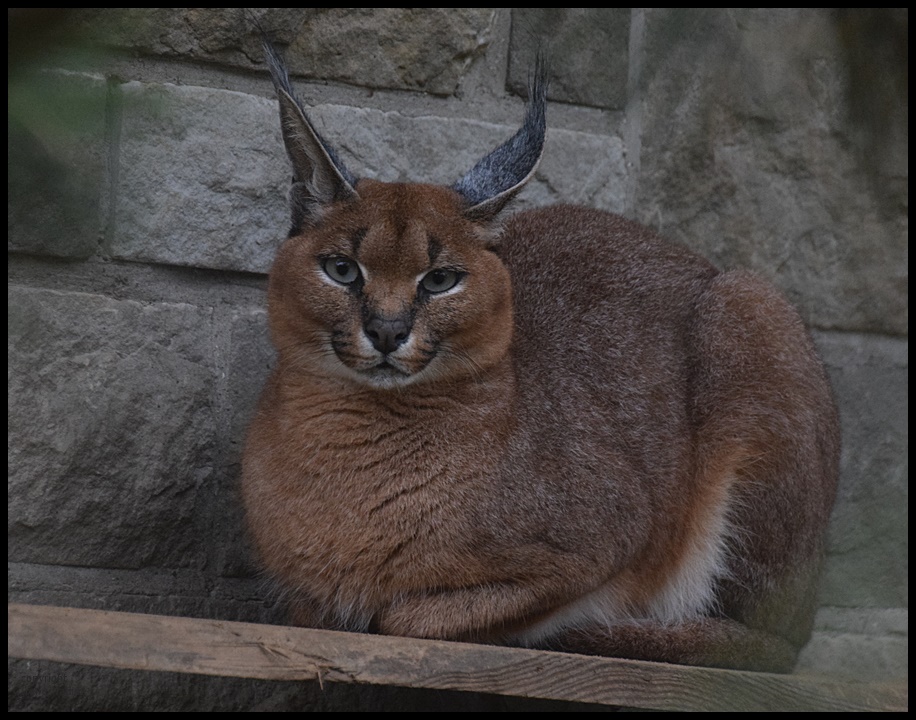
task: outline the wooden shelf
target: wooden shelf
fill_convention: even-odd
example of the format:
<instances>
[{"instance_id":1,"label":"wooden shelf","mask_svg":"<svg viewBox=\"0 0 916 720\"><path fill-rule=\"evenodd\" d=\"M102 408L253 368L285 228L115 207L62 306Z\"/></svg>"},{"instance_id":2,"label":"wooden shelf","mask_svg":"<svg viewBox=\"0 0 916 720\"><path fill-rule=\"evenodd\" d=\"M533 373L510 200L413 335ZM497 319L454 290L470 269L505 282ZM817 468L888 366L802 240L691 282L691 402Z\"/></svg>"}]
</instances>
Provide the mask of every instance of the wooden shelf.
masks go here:
<instances>
[{"instance_id":1,"label":"wooden shelf","mask_svg":"<svg viewBox=\"0 0 916 720\"><path fill-rule=\"evenodd\" d=\"M879 684L690 667L522 649L211 620L45 606L10 604L8 608L8 651L10 657L128 669L279 680L382 684L416 688L470 691L641 708L680 711L753 710L906 711L909 705L907 683Z\"/></svg>"}]
</instances>

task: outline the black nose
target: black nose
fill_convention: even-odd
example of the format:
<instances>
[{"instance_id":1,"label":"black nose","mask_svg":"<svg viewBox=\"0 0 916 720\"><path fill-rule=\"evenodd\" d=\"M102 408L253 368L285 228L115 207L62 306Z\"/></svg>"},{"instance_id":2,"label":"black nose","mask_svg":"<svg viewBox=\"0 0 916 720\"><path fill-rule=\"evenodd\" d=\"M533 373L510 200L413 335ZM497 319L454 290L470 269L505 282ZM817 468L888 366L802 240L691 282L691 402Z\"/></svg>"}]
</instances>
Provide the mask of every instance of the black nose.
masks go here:
<instances>
[{"instance_id":1,"label":"black nose","mask_svg":"<svg viewBox=\"0 0 916 720\"><path fill-rule=\"evenodd\" d=\"M389 319L378 316L374 316L365 324L364 329L374 348L385 355L394 351L406 341L411 331L411 326L408 321L402 318L395 318Z\"/></svg>"}]
</instances>

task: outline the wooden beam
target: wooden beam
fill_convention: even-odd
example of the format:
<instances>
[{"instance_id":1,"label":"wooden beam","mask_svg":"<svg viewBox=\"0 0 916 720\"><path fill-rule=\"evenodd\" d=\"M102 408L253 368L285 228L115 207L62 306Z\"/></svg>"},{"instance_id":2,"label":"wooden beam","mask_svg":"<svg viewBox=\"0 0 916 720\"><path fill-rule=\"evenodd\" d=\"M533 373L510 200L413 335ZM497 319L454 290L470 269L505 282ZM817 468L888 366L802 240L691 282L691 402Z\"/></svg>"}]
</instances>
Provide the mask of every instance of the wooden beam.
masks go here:
<instances>
[{"instance_id":1,"label":"wooden beam","mask_svg":"<svg viewBox=\"0 0 916 720\"><path fill-rule=\"evenodd\" d=\"M908 710L908 687L906 683L883 685L681 666L531 650L244 623L45 606L8 605L8 648L10 657L140 670L153 670L275 680L364 683L479 692L665 710L829 710L833 711Z\"/></svg>"}]
</instances>

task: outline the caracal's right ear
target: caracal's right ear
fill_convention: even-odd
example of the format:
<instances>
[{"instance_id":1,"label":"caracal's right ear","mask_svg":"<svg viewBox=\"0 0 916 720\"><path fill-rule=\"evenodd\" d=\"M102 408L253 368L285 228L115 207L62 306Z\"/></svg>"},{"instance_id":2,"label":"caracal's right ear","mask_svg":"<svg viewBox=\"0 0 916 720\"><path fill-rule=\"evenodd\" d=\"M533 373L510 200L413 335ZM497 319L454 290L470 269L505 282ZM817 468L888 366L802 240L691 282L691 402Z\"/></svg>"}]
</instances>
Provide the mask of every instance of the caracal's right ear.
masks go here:
<instances>
[{"instance_id":1,"label":"caracal's right ear","mask_svg":"<svg viewBox=\"0 0 916 720\"><path fill-rule=\"evenodd\" d=\"M356 179L344 165L333 149L314 128L292 90L287 69L272 45L265 38L264 43L265 58L279 99L282 134L285 146L292 165L294 175L290 195L292 222L290 236L299 234L304 228L318 223L325 207L333 203L358 197L355 189Z\"/></svg>"},{"instance_id":2,"label":"caracal's right ear","mask_svg":"<svg viewBox=\"0 0 916 720\"><path fill-rule=\"evenodd\" d=\"M543 154L546 129L546 107L548 79L548 69L545 57L539 52L533 74L529 81L529 96L526 114L522 126L513 136L482 159L463 177L452 186L466 201L465 216L474 220L487 221L493 219L515 196L533 176Z\"/></svg>"}]
</instances>

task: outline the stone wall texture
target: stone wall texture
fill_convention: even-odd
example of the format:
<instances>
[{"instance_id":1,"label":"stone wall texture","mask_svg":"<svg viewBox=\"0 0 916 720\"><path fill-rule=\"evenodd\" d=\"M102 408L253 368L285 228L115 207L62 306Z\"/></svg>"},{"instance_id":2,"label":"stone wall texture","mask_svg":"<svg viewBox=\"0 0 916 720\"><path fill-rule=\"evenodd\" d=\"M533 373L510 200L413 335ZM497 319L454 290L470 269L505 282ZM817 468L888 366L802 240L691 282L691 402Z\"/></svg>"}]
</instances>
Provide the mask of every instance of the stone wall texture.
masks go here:
<instances>
[{"instance_id":1,"label":"stone wall texture","mask_svg":"<svg viewBox=\"0 0 916 720\"><path fill-rule=\"evenodd\" d=\"M242 437L273 356L266 334L266 272L288 225L285 194L290 180L257 24L286 52L297 88L319 127L358 174L389 180L453 181L516 129L529 67L538 50L549 55L552 71L546 156L517 208L571 201L620 212L696 249L722 268L745 266L774 281L801 310L824 357L844 423L842 472L814 637L802 655L797 672L866 679L908 677L908 109L907 10L376 9L152 9L67 11L10 9L8 161L8 588L9 600L280 623L283 609L259 575L247 546L236 492ZM513 710L513 701L485 696L137 673L10 660L9 709L270 709L333 710L427 709Z\"/></svg>"}]
</instances>

